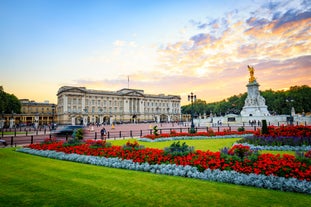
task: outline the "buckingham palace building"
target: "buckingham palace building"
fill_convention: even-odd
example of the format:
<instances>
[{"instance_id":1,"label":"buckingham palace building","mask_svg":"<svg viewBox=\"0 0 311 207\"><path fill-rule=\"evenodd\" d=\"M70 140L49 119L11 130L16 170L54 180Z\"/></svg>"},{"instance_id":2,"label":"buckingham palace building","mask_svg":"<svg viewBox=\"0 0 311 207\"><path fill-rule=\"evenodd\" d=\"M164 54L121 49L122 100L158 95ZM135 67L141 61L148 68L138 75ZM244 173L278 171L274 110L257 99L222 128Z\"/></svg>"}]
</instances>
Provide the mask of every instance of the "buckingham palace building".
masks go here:
<instances>
[{"instance_id":1,"label":"buckingham palace building","mask_svg":"<svg viewBox=\"0 0 311 207\"><path fill-rule=\"evenodd\" d=\"M144 90L132 89L127 88L116 91L95 90L82 87L62 86L57 93L58 100L56 112L57 112L57 122L60 124L85 125L91 124L102 124L125 123L156 122L173 122L180 121L181 117L181 108L180 103L181 99L179 95L149 94L145 94Z\"/></svg>"}]
</instances>

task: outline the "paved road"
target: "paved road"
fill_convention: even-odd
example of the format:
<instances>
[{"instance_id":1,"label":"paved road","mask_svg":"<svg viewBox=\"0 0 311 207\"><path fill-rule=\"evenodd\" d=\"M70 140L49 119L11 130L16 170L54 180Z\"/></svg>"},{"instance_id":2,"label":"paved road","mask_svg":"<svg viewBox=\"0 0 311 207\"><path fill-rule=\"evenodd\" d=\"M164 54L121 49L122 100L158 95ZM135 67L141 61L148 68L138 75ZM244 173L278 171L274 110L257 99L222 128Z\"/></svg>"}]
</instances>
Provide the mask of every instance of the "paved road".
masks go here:
<instances>
[{"instance_id":1,"label":"paved road","mask_svg":"<svg viewBox=\"0 0 311 207\"><path fill-rule=\"evenodd\" d=\"M112 125L96 126L90 126L85 129L84 139L100 139L100 130L105 127L107 134L107 139L126 139L132 137L140 137L153 132L153 128L155 125L158 126L159 133L170 133L170 130L174 129L177 132L187 132L190 127L190 123L179 124L173 123L165 123L159 124L151 123L145 123L143 124L123 124L111 126ZM27 131L27 135L25 129L17 129L16 132L11 135L0 135L2 140L5 140L8 145L16 146L19 145L24 145L32 143L39 143L48 138L53 137L50 130L33 131L33 128L31 131ZM236 132L239 126L218 126L213 128L214 131L223 131L229 129ZM206 127L198 127L198 131L206 131L209 129ZM245 129L248 130L252 130L257 129L256 127L246 126ZM0 142L0 147L4 146ZM66 139L66 137L57 139Z\"/></svg>"}]
</instances>

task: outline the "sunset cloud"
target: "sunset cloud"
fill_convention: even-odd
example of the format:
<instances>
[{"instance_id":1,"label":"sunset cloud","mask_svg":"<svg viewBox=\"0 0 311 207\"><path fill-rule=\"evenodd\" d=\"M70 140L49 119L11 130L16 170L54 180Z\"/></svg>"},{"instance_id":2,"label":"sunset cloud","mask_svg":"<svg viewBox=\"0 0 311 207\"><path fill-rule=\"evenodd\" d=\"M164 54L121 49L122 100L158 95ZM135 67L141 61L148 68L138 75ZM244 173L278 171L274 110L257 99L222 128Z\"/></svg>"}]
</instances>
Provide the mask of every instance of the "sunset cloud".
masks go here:
<instances>
[{"instance_id":1,"label":"sunset cloud","mask_svg":"<svg viewBox=\"0 0 311 207\"><path fill-rule=\"evenodd\" d=\"M257 8L246 13L242 14L236 10L221 18L215 19L210 19L206 22L201 22L190 21L198 29L198 33L192 36L187 40L171 43L160 49L160 61L165 69L172 72L177 71L180 76L185 76L195 78L197 75L197 71L207 71L208 75L203 79L213 84L214 88L221 90L226 90L226 86L233 85L233 82L242 83L247 81L247 73L246 66L250 64L255 67L256 73L264 88L272 88L276 90L290 84L311 84L311 62L309 61L311 53L311 43L310 39L311 29L311 16L310 5L305 1L295 1L295 3L285 3L280 1L261 5ZM200 92L207 91L196 85L196 89ZM228 95L235 93L228 88ZM201 94L207 98L209 94ZM209 80L211 75L214 80ZM284 83L284 79L290 82ZM214 90L211 94L215 94Z\"/></svg>"},{"instance_id":2,"label":"sunset cloud","mask_svg":"<svg viewBox=\"0 0 311 207\"><path fill-rule=\"evenodd\" d=\"M182 104L187 104L187 95L193 91L199 98L208 102L222 100L233 95L246 92L249 75L246 65L252 65L255 69L255 76L260 85L260 90L270 89L277 90L296 85L311 85L311 1L301 0L280 0L264 1L242 0L236 1L224 0L224 2L199 0L189 1L146 1L142 6L140 1L133 1L129 4L122 4L118 1L99 1L95 5L87 1L76 1L74 9L69 5L64 5L56 1L52 3L48 1L20 3L18 6L11 1L5 0L0 2L0 6L4 12L0 25L2 29L0 41L0 58L1 82L5 90L16 95L20 98L28 98L36 100L57 100L55 94L62 85L72 85L102 90L119 90L127 87L141 89L148 93L160 93L180 95L182 99Z\"/></svg>"}]
</instances>

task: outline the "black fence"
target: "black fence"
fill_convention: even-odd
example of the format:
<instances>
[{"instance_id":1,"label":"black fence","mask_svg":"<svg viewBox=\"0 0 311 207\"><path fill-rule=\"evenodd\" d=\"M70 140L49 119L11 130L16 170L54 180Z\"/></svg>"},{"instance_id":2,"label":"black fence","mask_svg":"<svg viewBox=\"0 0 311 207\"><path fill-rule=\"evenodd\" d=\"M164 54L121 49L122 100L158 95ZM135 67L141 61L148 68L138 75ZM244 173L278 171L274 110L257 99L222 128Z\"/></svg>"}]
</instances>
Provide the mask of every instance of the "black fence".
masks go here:
<instances>
[{"instance_id":1,"label":"black fence","mask_svg":"<svg viewBox=\"0 0 311 207\"><path fill-rule=\"evenodd\" d=\"M32 128L21 128L5 129L1 129L0 134L1 139L0 146L6 144L12 146L24 145L43 142L47 138L55 138L59 140L69 140L72 136L70 133L62 137L55 137L50 129L46 127L47 128L40 128L36 129ZM137 137L142 137L149 134L153 134L153 129L127 130L120 131L112 129L108 131L105 137L101 137L100 128L98 128L94 131L87 131L84 135L84 139L103 139L110 140L123 139ZM262 128L261 126L255 125L230 125L229 124L225 125L208 127L195 127L197 132L208 132L211 128L214 132L231 131L237 131L239 127L244 127L244 130L251 131L255 131ZM173 130L178 133L189 132L190 127L182 126L183 127L177 126L173 127L163 128L158 128L158 133L161 134L165 133L169 133Z\"/></svg>"},{"instance_id":2,"label":"black fence","mask_svg":"<svg viewBox=\"0 0 311 207\"><path fill-rule=\"evenodd\" d=\"M72 136L70 133L61 137L55 137L52 130L46 129L40 129L36 130L32 129L20 129L16 128L14 129L5 129L1 130L1 134L2 145L4 141L7 145L14 146L24 145L36 143L40 143L49 138L56 138L57 140L61 140L65 141L71 138ZM104 139L109 140L124 139L136 137L142 137L149 134L153 134L153 129L129 130L119 131L114 129L107 131L106 136L102 137L99 131L88 131L84 134L83 138L86 140L91 139ZM216 127L195 127L197 132L208 132L211 128L215 132L219 132L227 130L231 131L236 131L240 126L218 126ZM178 133L185 133L190 131L190 127L173 127L169 128L159 128L158 131L159 134L169 133L173 130ZM247 127L243 127L247 130L257 130L259 126L249 126ZM96 129L99 130L100 128Z\"/></svg>"}]
</instances>

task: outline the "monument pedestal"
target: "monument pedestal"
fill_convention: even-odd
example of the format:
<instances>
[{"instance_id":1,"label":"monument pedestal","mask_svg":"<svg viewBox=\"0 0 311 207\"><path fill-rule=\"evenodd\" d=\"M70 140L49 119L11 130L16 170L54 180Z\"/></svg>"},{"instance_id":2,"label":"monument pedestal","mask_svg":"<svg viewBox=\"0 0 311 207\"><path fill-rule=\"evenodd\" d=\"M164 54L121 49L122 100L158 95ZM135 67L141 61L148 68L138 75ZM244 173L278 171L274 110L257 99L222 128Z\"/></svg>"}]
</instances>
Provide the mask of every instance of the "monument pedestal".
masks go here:
<instances>
[{"instance_id":1,"label":"monument pedestal","mask_svg":"<svg viewBox=\"0 0 311 207\"><path fill-rule=\"evenodd\" d=\"M260 95L259 90L259 84L258 84L255 79L253 82L247 84L248 94L243 108L240 114L241 114L242 117L247 117L258 116L262 117L263 116L269 116L270 114L267 109L267 107L265 104L265 99Z\"/></svg>"}]
</instances>

